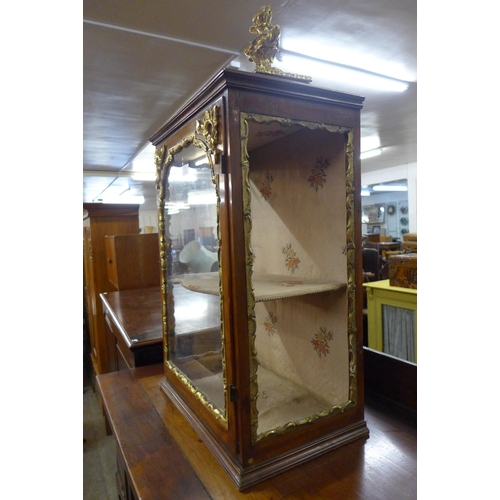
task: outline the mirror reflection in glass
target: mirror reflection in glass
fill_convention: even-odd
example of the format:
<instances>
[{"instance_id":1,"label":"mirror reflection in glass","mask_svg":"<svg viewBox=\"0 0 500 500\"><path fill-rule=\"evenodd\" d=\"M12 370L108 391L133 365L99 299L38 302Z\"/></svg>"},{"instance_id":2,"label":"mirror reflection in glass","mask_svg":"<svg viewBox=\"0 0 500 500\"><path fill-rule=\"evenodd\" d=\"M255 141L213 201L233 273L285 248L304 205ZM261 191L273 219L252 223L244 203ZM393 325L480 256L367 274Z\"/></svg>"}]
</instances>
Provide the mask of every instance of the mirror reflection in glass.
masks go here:
<instances>
[{"instance_id":1,"label":"mirror reflection in glass","mask_svg":"<svg viewBox=\"0 0 500 500\"><path fill-rule=\"evenodd\" d=\"M195 389L202 392L209 404L220 410L225 409L222 352L221 312L218 264L219 247L217 214L218 198L211 168L203 150L191 144L176 154L169 167L166 189L165 210L165 236L170 242L166 273L167 286L168 348L168 359L189 381Z\"/></svg>"}]
</instances>

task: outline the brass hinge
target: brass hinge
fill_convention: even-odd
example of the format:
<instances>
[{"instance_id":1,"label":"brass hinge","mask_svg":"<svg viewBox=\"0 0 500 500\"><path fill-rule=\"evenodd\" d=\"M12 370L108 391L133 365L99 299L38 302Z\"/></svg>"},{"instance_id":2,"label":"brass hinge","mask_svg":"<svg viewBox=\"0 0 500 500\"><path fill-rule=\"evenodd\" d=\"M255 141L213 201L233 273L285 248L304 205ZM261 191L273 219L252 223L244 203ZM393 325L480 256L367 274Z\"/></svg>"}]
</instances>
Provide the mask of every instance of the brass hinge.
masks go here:
<instances>
[{"instance_id":1,"label":"brass hinge","mask_svg":"<svg viewBox=\"0 0 500 500\"><path fill-rule=\"evenodd\" d=\"M236 386L233 384L231 385L230 386L230 401L232 402L236 402L238 397L238 394Z\"/></svg>"},{"instance_id":2,"label":"brass hinge","mask_svg":"<svg viewBox=\"0 0 500 500\"><path fill-rule=\"evenodd\" d=\"M220 170L221 174L227 174L227 158L225 154L221 154L220 157Z\"/></svg>"}]
</instances>

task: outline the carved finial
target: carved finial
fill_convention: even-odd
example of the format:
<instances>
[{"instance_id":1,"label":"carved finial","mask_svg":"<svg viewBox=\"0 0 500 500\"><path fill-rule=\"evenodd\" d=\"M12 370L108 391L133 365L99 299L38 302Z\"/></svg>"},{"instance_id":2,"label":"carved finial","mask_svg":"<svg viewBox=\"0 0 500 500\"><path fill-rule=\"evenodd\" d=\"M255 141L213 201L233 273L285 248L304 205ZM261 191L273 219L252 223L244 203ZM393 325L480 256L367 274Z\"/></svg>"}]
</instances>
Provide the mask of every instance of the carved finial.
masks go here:
<instances>
[{"instance_id":1,"label":"carved finial","mask_svg":"<svg viewBox=\"0 0 500 500\"><path fill-rule=\"evenodd\" d=\"M256 72L273 74L309 82L313 79L307 76L286 73L279 69L271 66L279 50L280 25L271 26L272 16L271 7L262 6L254 16L252 20L254 25L249 28L249 32L257 34L251 44L244 48L244 52L250 62L256 63Z\"/></svg>"},{"instance_id":2,"label":"carved finial","mask_svg":"<svg viewBox=\"0 0 500 500\"><path fill-rule=\"evenodd\" d=\"M279 50L280 26L278 25L272 26L271 22L272 18L271 7L261 7L257 13L253 18L253 26L250 27L249 31L257 35L249 46L245 47L244 51L248 59L252 62L256 64L256 71L261 72L270 73L274 59Z\"/></svg>"}]
</instances>

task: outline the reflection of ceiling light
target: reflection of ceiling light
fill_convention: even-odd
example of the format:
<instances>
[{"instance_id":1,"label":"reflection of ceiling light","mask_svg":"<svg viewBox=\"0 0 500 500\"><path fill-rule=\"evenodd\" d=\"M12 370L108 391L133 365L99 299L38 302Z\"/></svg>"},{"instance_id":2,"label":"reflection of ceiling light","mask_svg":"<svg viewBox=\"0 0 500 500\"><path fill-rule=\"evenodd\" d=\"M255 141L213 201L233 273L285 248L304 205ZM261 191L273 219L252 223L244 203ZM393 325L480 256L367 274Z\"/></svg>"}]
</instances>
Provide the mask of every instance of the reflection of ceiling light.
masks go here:
<instances>
[{"instance_id":1,"label":"reflection of ceiling light","mask_svg":"<svg viewBox=\"0 0 500 500\"><path fill-rule=\"evenodd\" d=\"M186 210L190 208L191 207L182 201L178 201L180 202L174 202L166 203L165 206L169 213L172 213L171 210L175 210L178 211L174 213L178 213L180 209L181 210Z\"/></svg>"},{"instance_id":2,"label":"reflection of ceiling light","mask_svg":"<svg viewBox=\"0 0 500 500\"><path fill-rule=\"evenodd\" d=\"M388 191L401 192L408 191L408 190L407 186L399 185L376 185L371 188L375 191Z\"/></svg>"},{"instance_id":3,"label":"reflection of ceiling light","mask_svg":"<svg viewBox=\"0 0 500 500\"><path fill-rule=\"evenodd\" d=\"M206 164L208 164L208 159L206 157L202 157L202 158L198 160L193 164L198 167L199 166Z\"/></svg>"},{"instance_id":4,"label":"reflection of ceiling light","mask_svg":"<svg viewBox=\"0 0 500 500\"><path fill-rule=\"evenodd\" d=\"M370 150L361 152L360 157L361 161L362 160L380 155L382 151L382 148L378 148Z\"/></svg>"},{"instance_id":5,"label":"reflection of ceiling light","mask_svg":"<svg viewBox=\"0 0 500 500\"><path fill-rule=\"evenodd\" d=\"M193 182L197 180L197 177L193 171L187 167L171 167L168 178L170 182Z\"/></svg>"},{"instance_id":6,"label":"reflection of ceiling light","mask_svg":"<svg viewBox=\"0 0 500 500\"><path fill-rule=\"evenodd\" d=\"M196 307L188 306L182 306L176 305L175 310L175 316L177 321L186 320L186 321L191 320L198 319L206 317L208 307L206 302L201 302L196 304Z\"/></svg>"},{"instance_id":7,"label":"reflection of ceiling light","mask_svg":"<svg viewBox=\"0 0 500 500\"><path fill-rule=\"evenodd\" d=\"M370 196L370 192L367 190L362 190L361 192L361 196L365 197L366 196Z\"/></svg>"},{"instance_id":8,"label":"reflection of ceiling light","mask_svg":"<svg viewBox=\"0 0 500 500\"><path fill-rule=\"evenodd\" d=\"M216 201L215 190L205 190L203 191L192 191L188 193L188 198L187 203L190 205L215 205Z\"/></svg>"}]
</instances>

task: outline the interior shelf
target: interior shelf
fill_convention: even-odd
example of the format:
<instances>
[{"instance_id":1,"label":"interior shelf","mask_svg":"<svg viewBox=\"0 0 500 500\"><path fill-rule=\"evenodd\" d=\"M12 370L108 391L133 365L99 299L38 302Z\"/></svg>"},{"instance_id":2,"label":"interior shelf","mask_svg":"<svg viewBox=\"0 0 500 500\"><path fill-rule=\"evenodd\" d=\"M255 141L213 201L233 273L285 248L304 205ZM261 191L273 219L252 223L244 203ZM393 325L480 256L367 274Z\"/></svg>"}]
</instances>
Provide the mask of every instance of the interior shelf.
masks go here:
<instances>
[{"instance_id":1,"label":"interior shelf","mask_svg":"<svg viewBox=\"0 0 500 500\"><path fill-rule=\"evenodd\" d=\"M312 415L318 415L329 409L331 405L326 401L320 399L305 389L292 382L288 381L258 364L257 376L260 396L257 401L259 416L258 432L261 433L287 425L293 422L298 422ZM224 408L224 395L220 353L208 353L201 356L190 356L176 361L177 366L191 381L196 388L204 393L208 400L220 408Z\"/></svg>"},{"instance_id":2,"label":"interior shelf","mask_svg":"<svg viewBox=\"0 0 500 500\"><path fill-rule=\"evenodd\" d=\"M256 302L260 302L298 296L345 289L347 284L343 283L318 279L296 278L284 275L265 274L253 273L252 278ZM219 277L218 272L186 274L180 280L183 287L192 291L213 295L219 295Z\"/></svg>"}]
</instances>

